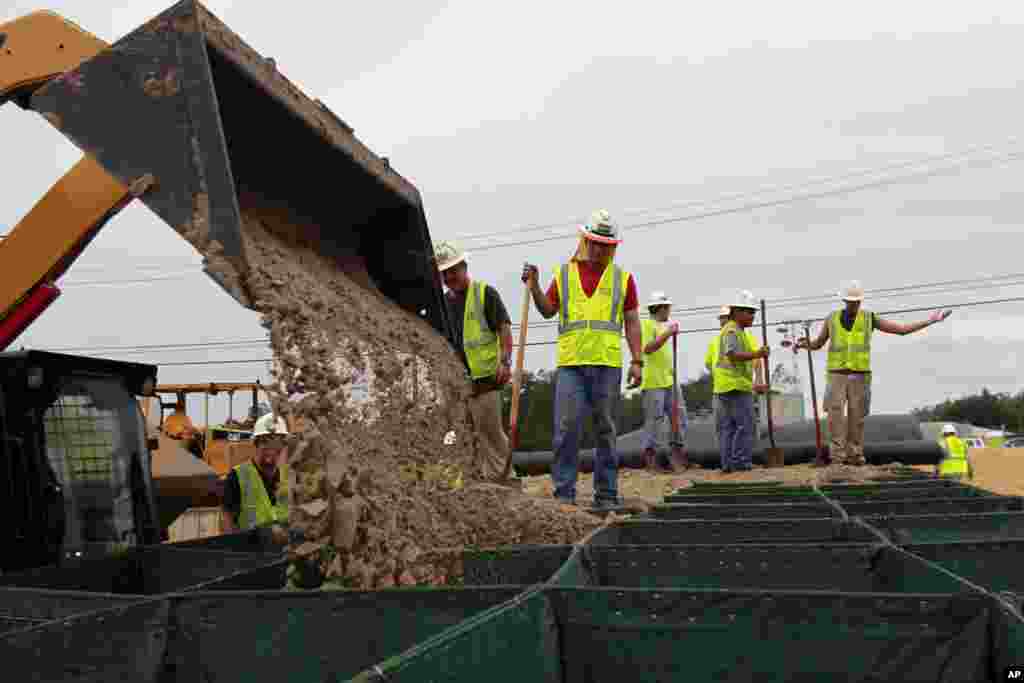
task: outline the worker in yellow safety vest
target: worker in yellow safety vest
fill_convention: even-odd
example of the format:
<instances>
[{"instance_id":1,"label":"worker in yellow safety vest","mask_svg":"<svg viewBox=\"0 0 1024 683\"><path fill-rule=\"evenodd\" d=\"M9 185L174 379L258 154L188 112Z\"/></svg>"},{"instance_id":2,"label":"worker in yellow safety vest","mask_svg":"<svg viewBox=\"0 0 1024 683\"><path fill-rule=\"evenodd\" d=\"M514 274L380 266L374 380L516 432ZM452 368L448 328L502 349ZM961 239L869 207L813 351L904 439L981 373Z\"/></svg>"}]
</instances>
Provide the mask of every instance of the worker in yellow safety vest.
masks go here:
<instances>
[{"instance_id":1,"label":"worker in yellow safety vest","mask_svg":"<svg viewBox=\"0 0 1024 683\"><path fill-rule=\"evenodd\" d=\"M487 481L498 482L503 476L510 446L503 424L501 388L510 381L512 345L511 321L501 297L495 288L478 279L470 278L467 260L469 255L452 242L442 241L435 247L435 258L446 289L445 297L457 352L463 360L473 384L469 407L479 439L478 453L480 472ZM515 486L519 482L513 478L498 483Z\"/></svg>"},{"instance_id":2,"label":"worker in yellow safety vest","mask_svg":"<svg viewBox=\"0 0 1024 683\"><path fill-rule=\"evenodd\" d=\"M754 393L763 393L767 388L761 381L755 383L753 364L757 359L767 359L770 350L766 347L755 348L748 330L756 316L757 307L752 293L745 291L739 294L730 308L730 319L721 329L717 357L713 372L713 380L716 420L722 472L727 473L752 469L752 455L756 432Z\"/></svg>"},{"instance_id":3,"label":"worker in yellow safety vest","mask_svg":"<svg viewBox=\"0 0 1024 683\"><path fill-rule=\"evenodd\" d=\"M279 523L288 524L289 498L288 464L283 462L289 433L285 421L268 412L258 419L254 425L253 440L256 452L252 460L236 465L226 477L222 509L223 528L226 533Z\"/></svg>"},{"instance_id":4,"label":"worker in yellow safety vest","mask_svg":"<svg viewBox=\"0 0 1024 683\"><path fill-rule=\"evenodd\" d=\"M795 348L817 350L830 340L827 363L827 381L823 404L828 416L830 439L830 455L832 462L850 465L865 465L863 438L865 417L870 413L872 374L871 363L871 348L873 331L902 335L908 335L945 320L952 311L934 311L927 320L904 324L888 321L871 312L861 308L865 291L855 280L841 291L840 296L844 303L844 308L834 312L827 318L817 338L812 341L805 338L799 339Z\"/></svg>"},{"instance_id":5,"label":"worker in yellow safety vest","mask_svg":"<svg viewBox=\"0 0 1024 683\"><path fill-rule=\"evenodd\" d=\"M942 431L942 445L947 453L936 467L936 475L943 478L960 479L966 477L973 480L973 467L968 456L968 450L965 444L958 436L955 426L951 424L945 424Z\"/></svg>"},{"instance_id":6,"label":"worker in yellow safety vest","mask_svg":"<svg viewBox=\"0 0 1024 683\"><path fill-rule=\"evenodd\" d=\"M530 289L535 306L544 318L558 317L557 368L555 394L552 480L556 499L567 504L575 504L581 422L588 416L593 415L597 445L594 457L594 507L603 510L618 504L616 430L616 410L622 383L622 337L624 331L631 358L628 374L630 387L642 383L643 356L635 277L613 262L620 241L618 229L606 210L593 212L590 223L580 227L580 238L573 258L556 268L546 293L541 290L536 265L524 264L522 279Z\"/></svg>"},{"instance_id":7,"label":"worker in yellow safety vest","mask_svg":"<svg viewBox=\"0 0 1024 683\"><path fill-rule=\"evenodd\" d=\"M645 362L641 387L644 416L643 458L647 469L673 472L677 468L686 469L688 462L683 449L686 419L686 414L679 386L673 381L673 352L667 341L678 333L678 323L668 321L672 303L665 293L660 291L652 293L648 306L650 317L642 320L641 337ZM669 466L663 468L658 461L658 446L665 443L664 435L671 432L671 460ZM672 413L676 400L679 406L680 434L670 430Z\"/></svg>"}]
</instances>

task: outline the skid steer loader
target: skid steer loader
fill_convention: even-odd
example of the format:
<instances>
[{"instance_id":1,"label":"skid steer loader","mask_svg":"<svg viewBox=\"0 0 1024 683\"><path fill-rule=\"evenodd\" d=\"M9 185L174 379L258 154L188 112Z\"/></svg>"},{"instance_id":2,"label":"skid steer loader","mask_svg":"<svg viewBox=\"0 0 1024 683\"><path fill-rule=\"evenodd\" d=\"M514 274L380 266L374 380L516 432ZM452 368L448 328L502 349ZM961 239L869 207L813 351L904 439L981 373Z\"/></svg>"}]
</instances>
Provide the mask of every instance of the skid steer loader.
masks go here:
<instances>
[{"instance_id":1,"label":"skid steer loader","mask_svg":"<svg viewBox=\"0 0 1024 683\"><path fill-rule=\"evenodd\" d=\"M203 270L243 306L253 307L233 273L246 273L241 232L245 217L258 218L276 237L328 257L351 278L428 321L442 336L452 339L421 198L416 188L354 137L352 129L320 101L308 98L278 70L273 60L257 53L196 0L183 0L111 45L52 12L35 12L0 25L0 103L11 101L42 116L86 154L0 242L0 350L6 348L61 294L56 282L109 219L136 197L191 243L216 257Z\"/></svg>"}]
</instances>

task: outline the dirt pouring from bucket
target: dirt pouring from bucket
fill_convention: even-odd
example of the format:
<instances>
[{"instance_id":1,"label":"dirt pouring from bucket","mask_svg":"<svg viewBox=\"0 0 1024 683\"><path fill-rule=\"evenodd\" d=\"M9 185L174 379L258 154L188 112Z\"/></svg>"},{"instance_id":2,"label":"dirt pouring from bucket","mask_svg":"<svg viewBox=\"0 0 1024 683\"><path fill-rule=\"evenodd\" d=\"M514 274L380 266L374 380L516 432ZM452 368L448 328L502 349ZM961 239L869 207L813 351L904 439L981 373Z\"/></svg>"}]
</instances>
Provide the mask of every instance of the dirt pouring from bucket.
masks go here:
<instances>
[{"instance_id":1,"label":"dirt pouring from bucket","mask_svg":"<svg viewBox=\"0 0 1024 683\"><path fill-rule=\"evenodd\" d=\"M590 514L499 485L484 483L476 455L478 442L467 403L471 387L464 367L449 343L427 323L339 270L335 261L279 237L291 232L279 219L248 215L243 225L243 267L235 267L218 257L217 246L192 240L223 279L236 285L268 329L275 359L273 383L267 390L276 413L299 424L286 457L290 468L291 585L303 588L331 587L382 588L397 585L435 585L457 582L461 577L461 553L464 548L537 543L574 543L602 523Z\"/></svg>"}]
</instances>

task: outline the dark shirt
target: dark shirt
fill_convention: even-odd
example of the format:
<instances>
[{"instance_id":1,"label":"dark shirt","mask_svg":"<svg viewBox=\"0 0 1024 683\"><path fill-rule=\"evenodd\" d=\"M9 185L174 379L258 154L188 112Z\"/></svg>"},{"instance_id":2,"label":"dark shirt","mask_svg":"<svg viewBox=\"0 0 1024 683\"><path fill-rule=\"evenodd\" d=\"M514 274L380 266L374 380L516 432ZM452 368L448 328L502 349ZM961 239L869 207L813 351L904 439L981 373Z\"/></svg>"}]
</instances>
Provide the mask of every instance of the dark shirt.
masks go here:
<instances>
[{"instance_id":1,"label":"dark shirt","mask_svg":"<svg viewBox=\"0 0 1024 683\"><path fill-rule=\"evenodd\" d=\"M238 524L241 507L241 488L236 469L232 468L226 478L225 482L222 507L231 514L236 524ZM268 495L271 505L276 505L276 494L280 477L280 470L275 470L273 477L269 480L261 468L256 467Z\"/></svg>"},{"instance_id":2,"label":"dark shirt","mask_svg":"<svg viewBox=\"0 0 1024 683\"><path fill-rule=\"evenodd\" d=\"M466 301L471 288L464 292L447 291L446 297L454 335L455 347L468 372L469 366L463 345L463 329ZM497 291L488 284L484 292L484 316L491 330L500 336L502 325L511 323L508 313ZM493 377L473 381L477 391L497 388ZM502 357L499 351L499 363Z\"/></svg>"},{"instance_id":3,"label":"dark shirt","mask_svg":"<svg viewBox=\"0 0 1024 683\"><path fill-rule=\"evenodd\" d=\"M852 330L855 320L854 316L851 316L848 310L844 308L841 311L840 322L843 328L848 332ZM869 317L870 324L873 329L878 329L878 318L872 312L864 311L865 315Z\"/></svg>"}]
</instances>

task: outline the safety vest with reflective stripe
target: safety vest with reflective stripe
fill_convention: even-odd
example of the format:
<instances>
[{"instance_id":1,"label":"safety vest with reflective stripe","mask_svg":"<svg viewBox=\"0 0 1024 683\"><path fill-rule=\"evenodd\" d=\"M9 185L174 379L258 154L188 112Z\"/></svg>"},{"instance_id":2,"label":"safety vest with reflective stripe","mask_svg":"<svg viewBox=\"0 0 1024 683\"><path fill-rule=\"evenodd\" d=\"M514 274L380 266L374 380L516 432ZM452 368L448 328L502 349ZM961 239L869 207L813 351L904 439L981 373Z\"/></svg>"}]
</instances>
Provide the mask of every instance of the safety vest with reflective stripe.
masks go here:
<instances>
[{"instance_id":1,"label":"safety vest with reflective stripe","mask_svg":"<svg viewBox=\"0 0 1024 683\"><path fill-rule=\"evenodd\" d=\"M645 353L641 390L670 388L673 382L672 371L672 358L670 346L667 341L657 352L649 354ZM642 324L642 338L641 343L643 347L655 340L665 329L667 323L660 323L652 319L643 319Z\"/></svg>"},{"instance_id":2,"label":"safety vest with reflective stripe","mask_svg":"<svg viewBox=\"0 0 1024 683\"><path fill-rule=\"evenodd\" d=\"M485 299L486 283L473 281L467 291L467 297L465 305L463 327L463 346L472 379L480 379L495 376L497 371L499 348L499 341L496 332L491 329L485 315Z\"/></svg>"},{"instance_id":3,"label":"safety vest with reflective stripe","mask_svg":"<svg viewBox=\"0 0 1024 683\"><path fill-rule=\"evenodd\" d=\"M250 461L235 466L241 492L241 501L239 517L239 526L243 531L275 522L288 522L288 468L286 464L280 466L279 483L275 505L272 505L262 479L255 465Z\"/></svg>"},{"instance_id":4,"label":"safety vest with reflective stripe","mask_svg":"<svg viewBox=\"0 0 1024 683\"><path fill-rule=\"evenodd\" d=\"M712 386L714 386L714 369L719 353L721 335L713 337L710 342L705 357L705 366L712 374ZM749 347L751 352L756 351L760 348L760 344L748 329L743 333L746 334ZM755 365L758 361L754 361Z\"/></svg>"},{"instance_id":5,"label":"safety vest with reflective stripe","mask_svg":"<svg viewBox=\"0 0 1024 683\"><path fill-rule=\"evenodd\" d=\"M629 273L612 264L607 266L592 297L588 297L584 291L576 262L569 262L554 271L560 306L559 315L557 363L558 367L590 365L622 367L621 337L623 326L625 297Z\"/></svg>"},{"instance_id":6,"label":"safety vest with reflective stripe","mask_svg":"<svg viewBox=\"0 0 1024 683\"><path fill-rule=\"evenodd\" d=\"M940 464L939 472L941 476L958 476L968 474L968 464L967 460L966 447L962 440L956 436L949 436L945 438L946 455Z\"/></svg>"},{"instance_id":7,"label":"safety vest with reflective stripe","mask_svg":"<svg viewBox=\"0 0 1024 683\"><path fill-rule=\"evenodd\" d=\"M734 321L730 321L722 329L718 338L718 345L717 360L713 374L713 391L716 395L734 391L753 392L753 361L731 361L724 352L724 338L731 333L736 333L741 352L749 353L753 352L750 334L740 329Z\"/></svg>"},{"instance_id":8,"label":"safety vest with reflective stripe","mask_svg":"<svg viewBox=\"0 0 1024 683\"><path fill-rule=\"evenodd\" d=\"M844 370L858 372L870 372L870 352L873 327L873 314L860 310L857 315L851 330L847 331L841 323L842 310L834 312L829 320L829 333L830 343L828 352L827 371Z\"/></svg>"}]
</instances>

